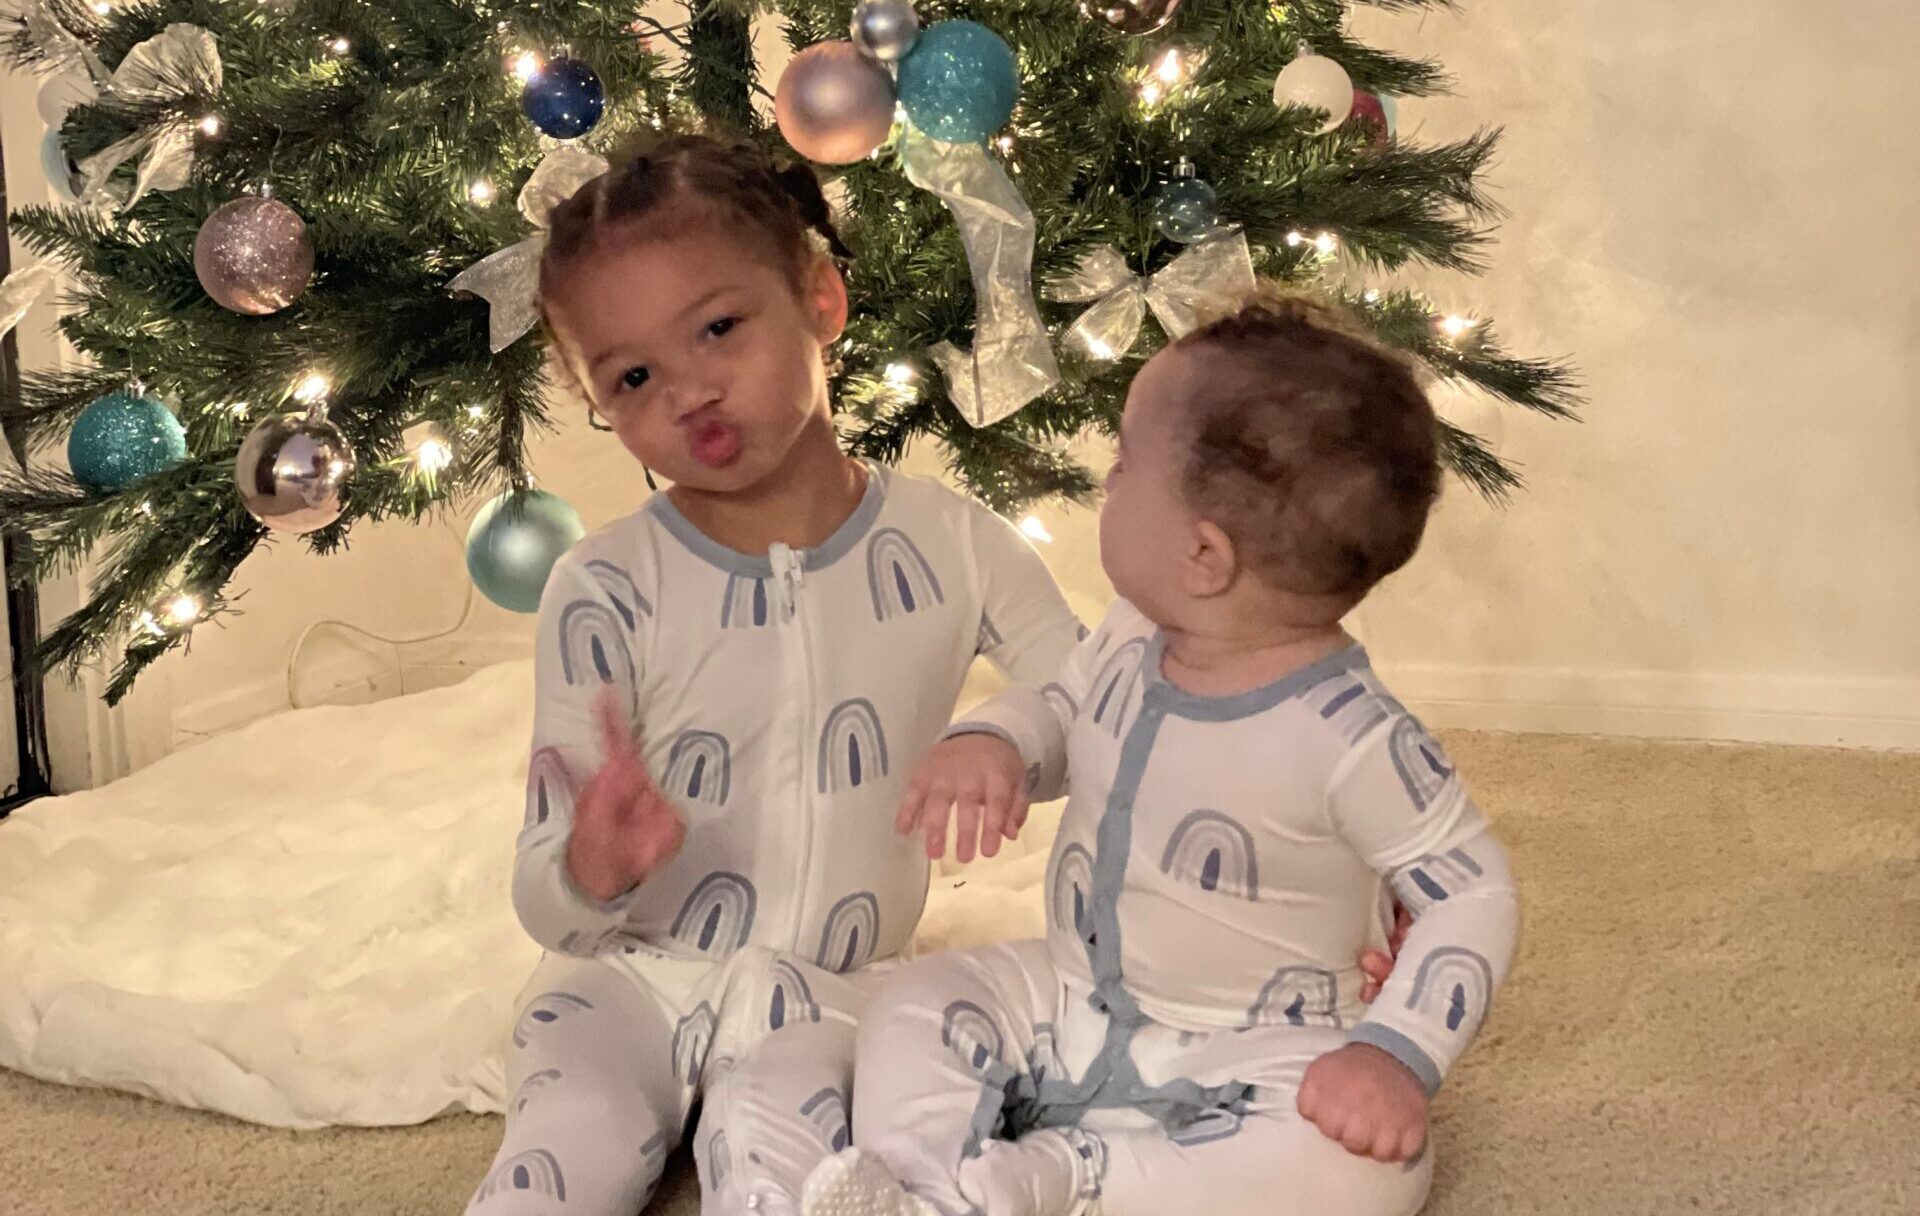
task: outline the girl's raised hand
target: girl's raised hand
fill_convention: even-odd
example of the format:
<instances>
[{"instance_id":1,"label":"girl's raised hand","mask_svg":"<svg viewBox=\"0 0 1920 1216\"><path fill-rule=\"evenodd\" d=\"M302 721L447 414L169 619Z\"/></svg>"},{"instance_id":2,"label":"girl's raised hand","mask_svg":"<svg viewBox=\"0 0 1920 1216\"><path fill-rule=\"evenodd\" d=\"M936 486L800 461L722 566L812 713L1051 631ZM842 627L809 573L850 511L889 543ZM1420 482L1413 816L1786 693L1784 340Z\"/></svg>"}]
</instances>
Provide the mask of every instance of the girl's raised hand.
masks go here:
<instances>
[{"instance_id":1,"label":"girl's raised hand","mask_svg":"<svg viewBox=\"0 0 1920 1216\"><path fill-rule=\"evenodd\" d=\"M633 888L679 853L687 833L681 815L658 788L646 768L638 741L631 735L625 715L611 688L604 690L594 707L602 739L603 762L577 799L566 855L568 873L578 891L596 902L605 903Z\"/></svg>"}]
</instances>

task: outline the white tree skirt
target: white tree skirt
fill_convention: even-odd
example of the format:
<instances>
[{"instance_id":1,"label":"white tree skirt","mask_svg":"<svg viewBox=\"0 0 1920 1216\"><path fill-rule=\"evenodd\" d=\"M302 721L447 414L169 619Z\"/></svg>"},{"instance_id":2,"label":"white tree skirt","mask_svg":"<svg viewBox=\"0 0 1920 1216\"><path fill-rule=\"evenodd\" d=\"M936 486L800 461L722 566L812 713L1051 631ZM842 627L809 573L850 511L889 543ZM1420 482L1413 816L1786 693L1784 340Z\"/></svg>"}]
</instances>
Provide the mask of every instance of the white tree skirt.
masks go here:
<instances>
[{"instance_id":1,"label":"white tree skirt","mask_svg":"<svg viewBox=\"0 0 1920 1216\"><path fill-rule=\"evenodd\" d=\"M452 1110L500 1111L504 1087L503 1050L518 990L539 955L510 910L509 880L531 718L531 665L517 662L483 670L462 685L366 706L316 708L284 714L190 748L104 789L32 803L0 824L0 1065L57 1082L117 1088L278 1127L409 1124ZM1024 840L1002 859L937 881L921 933L923 949L1040 933L1039 884L1055 810L1038 812Z\"/></svg>"}]
</instances>

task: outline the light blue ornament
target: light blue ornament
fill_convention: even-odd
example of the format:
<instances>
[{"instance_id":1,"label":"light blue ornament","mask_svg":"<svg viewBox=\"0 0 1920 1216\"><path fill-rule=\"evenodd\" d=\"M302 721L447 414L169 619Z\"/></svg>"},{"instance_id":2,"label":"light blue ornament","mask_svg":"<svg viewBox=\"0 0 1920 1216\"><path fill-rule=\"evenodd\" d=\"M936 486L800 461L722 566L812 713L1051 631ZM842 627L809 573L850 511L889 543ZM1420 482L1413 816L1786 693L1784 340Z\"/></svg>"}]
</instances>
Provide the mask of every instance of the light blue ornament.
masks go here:
<instances>
[{"instance_id":1,"label":"light blue ornament","mask_svg":"<svg viewBox=\"0 0 1920 1216\"><path fill-rule=\"evenodd\" d=\"M537 489L503 493L490 501L476 515L466 541L467 566L475 585L489 600L513 612L537 613L544 588L555 562L586 534L580 515L560 497Z\"/></svg>"},{"instance_id":2,"label":"light blue ornament","mask_svg":"<svg viewBox=\"0 0 1920 1216\"><path fill-rule=\"evenodd\" d=\"M1386 118L1388 138L1397 137L1399 121L1398 116L1398 99L1393 95L1382 93L1377 95Z\"/></svg>"},{"instance_id":3,"label":"light blue ornament","mask_svg":"<svg viewBox=\"0 0 1920 1216\"><path fill-rule=\"evenodd\" d=\"M1185 244L1200 240L1214 231L1218 223L1216 191L1207 183L1197 178L1187 177L1172 182L1160 192L1154 203L1154 221L1157 229L1168 239Z\"/></svg>"},{"instance_id":4,"label":"light blue ornament","mask_svg":"<svg viewBox=\"0 0 1920 1216\"><path fill-rule=\"evenodd\" d=\"M949 19L926 28L898 68L897 94L914 126L931 138L950 143L981 142L1008 122L1018 96L1018 75L1013 53L1002 38L978 22Z\"/></svg>"},{"instance_id":5,"label":"light blue ornament","mask_svg":"<svg viewBox=\"0 0 1920 1216\"><path fill-rule=\"evenodd\" d=\"M185 429L169 409L156 399L127 392L113 392L91 403L77 419L68 442L68 461L74 476L84 485L96 491L115 491L174 466L188 455Z\"/></svg>"}]
</instances>

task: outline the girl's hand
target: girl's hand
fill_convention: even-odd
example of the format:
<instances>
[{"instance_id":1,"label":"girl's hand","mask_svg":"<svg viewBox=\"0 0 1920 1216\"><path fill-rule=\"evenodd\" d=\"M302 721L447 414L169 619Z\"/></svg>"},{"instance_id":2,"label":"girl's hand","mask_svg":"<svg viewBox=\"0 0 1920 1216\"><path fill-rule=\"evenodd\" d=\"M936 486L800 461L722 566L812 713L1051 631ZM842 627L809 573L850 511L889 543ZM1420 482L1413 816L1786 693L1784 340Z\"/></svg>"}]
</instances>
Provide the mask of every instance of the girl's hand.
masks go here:
<instances>
[{"instance_id":1,"label":"girl's hand","mask_svg":"<svg viewBox=\"0 0 1920 1216\"><path fill-rule=\"evenodd\" d=\"M603 904L625 893L673 858L683 845L686 832L681 816L654 783L645 766L638 742L630 736L626 719L611 689L606 689L594 707L601 728L604 762L578 798L566 853L567 872L577 889L590 899Z\"/></svg>"},{"instance_id":2,"label":"girl's hand","mask_svg":"<svg viewBox=\"0 0 1920 1216\"><path fill-rule=\"evenodd\" d=\"M1428 1100L1421 1084L1412 1071L1384 1050L1366 1043L1350 1043L1316 1059L1306 1071L1296 1102L1300 1114L1352 1153L1385 1162L1405 1162L1417 1157L1426 1140Z\"/></svg>"},{"instance_id":3,"label":"girl's hand","mask_svg":"<svg viewBox=\"0 0 1920 1216\"><path fill-rule=\"evenodd\" d=\"M958 735L936 745L918 765L896 820L896 830L902 835L924 833L927 857L937 859L943 856L950 814L957 809L956 858L963 863L974 860L976 844L982 856L996 856L1002 840L1016 839L1028 811L1025 768L1018 750L1000 737L982 732Z\"/></svg>"},{"instance_id":4,"label":"girl's hand","mask_svg":"<svg viewBox=\"0 0 1920 1216\"><path fill-rule=\"evenodd\" d=\"M1372 950L1364 951L1359 965L1366 978L1363 982L1360 997L1364 1004L1375 1000L1390 976L1413 922L1411 915L1396 902L1395 907L1395 926L1389 937L1389 954Z\"/></svg>"}]
</instances>

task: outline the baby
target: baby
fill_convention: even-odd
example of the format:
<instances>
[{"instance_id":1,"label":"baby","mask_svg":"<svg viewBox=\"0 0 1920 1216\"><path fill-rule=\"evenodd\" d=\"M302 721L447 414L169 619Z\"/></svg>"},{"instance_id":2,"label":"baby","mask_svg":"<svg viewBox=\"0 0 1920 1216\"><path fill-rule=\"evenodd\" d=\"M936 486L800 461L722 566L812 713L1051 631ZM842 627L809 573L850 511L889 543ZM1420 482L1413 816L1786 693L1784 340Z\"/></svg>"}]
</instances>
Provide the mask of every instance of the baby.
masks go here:
<instances>
[{"instance_id":1,"label":"baby","mask_svg":"<svg viewBox=\"0 0 1920 1216\"><path fill-rule=\"evenodd\" d=\"M901 829L943 838L955 806L964 824L1019 822L1029 799L1070 795L1047 873L1048 938L932 957L904 969L881 990L859 1030L852 1150L822 1164L806 1187L807 1216L853 1212L1004 1216L1164 1216L1168 1213L1406 1216L1421 1207L1431 1181L1427 1104L1480 1026L1515 949L1520 914L1504 852L1439 745L1388 691L1340 623L1376 585L1414 556L1439 487L1435 415L1409 367L1326 307L1271 292L1157 354L1133 382L1101 520L1102 562L1120 598L1056 683L1011 691L960 721L921 765L901 813ZM1389 889L1415 918L1396 969L1370 1007L1355 957L1382 940Z\"/></svg>"}]
</instances>

